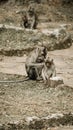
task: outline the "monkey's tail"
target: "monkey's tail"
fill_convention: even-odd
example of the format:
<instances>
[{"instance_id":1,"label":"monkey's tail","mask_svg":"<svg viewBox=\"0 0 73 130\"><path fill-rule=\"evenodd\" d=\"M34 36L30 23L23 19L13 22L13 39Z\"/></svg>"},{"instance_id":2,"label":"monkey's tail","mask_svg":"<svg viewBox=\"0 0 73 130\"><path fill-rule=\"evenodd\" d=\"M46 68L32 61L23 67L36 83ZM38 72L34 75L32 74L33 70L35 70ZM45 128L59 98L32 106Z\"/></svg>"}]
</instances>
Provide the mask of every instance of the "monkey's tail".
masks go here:
<instances>
[{"instance_id":1,"label":"monkey's tail","mask_svg":"<svg viewBox=\"0 0 73 130\"><path fill-rule=\"evenodd\" d=\"M26 81L28 81L30 79L27 77L22 80L0 80L0 83L20 83Z\"/></svg>"}]
</instances>

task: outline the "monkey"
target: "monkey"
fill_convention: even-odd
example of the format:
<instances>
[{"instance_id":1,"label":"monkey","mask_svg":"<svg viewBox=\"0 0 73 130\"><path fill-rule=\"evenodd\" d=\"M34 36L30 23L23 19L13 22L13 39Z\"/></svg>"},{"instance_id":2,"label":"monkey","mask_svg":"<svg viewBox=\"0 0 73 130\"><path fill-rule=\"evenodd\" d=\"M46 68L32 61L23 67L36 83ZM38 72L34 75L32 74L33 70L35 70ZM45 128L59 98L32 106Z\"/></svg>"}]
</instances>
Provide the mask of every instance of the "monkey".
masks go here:
<instances>
[{"instance_id":1,"label":"monkey","mask_svg":"<svg viewBox=\"0 0 73 130\"><path fill-rule=\"evenodd\" d=\"M36 29L38 22L37 14L35 12L32 8L30 8L27 13L23 14L22 17L22 26L29 29Z\"/></svg>"},{"instance_id":2,"label":"monkey","mask_svg":"<svg viewBox=\"0 0 73 130\"><path fill-rule=\"evenodd\" d=\"M26 59L25 66L27 74L29 78L30 79L34 80L39 79L39 78L41 74L42 68L44 64L44 60L47 54L47 48L45 47L40 47L42 46L38 47L30 53Z\"/></svg>"},{"instance_id":3,"label":"monkey","mask_svg":"<svg viewBox=\"0 0 73 130\"><path fill-rule=\"evenodd\" d=\"M26 70L27 74L30 79L37 79L35 78L39 77L40 71L38 70L42 70L41 69L43 65L44 64L40 64L44 61L44 59L47 53L46 51L47 51L45 47L38 47L30 53L26 60L25 65ZM35 75L35 76L34 77L34 75Z\"/></svg>"},{"instance_id":4,"label":"monkey","mask_svg":"<svg viewBox=\"0 0 73 130\"><path fill-rule=\"evenodd\" d=\"M42 69L42 74L41 74L45 84L48 83L48 80L49 82L51 77L55 77L56 76L56 72L55 65L53 61L54 60L48 57L45 59L44 65Z\"/></svg>"},{"instance_id":5,"label":"monkey","mask_svg":"<svg viewBox=\"0 0 73 130\"><path fill-rule=\"evenodd\" d=\"M37 27L38 22L38 18L36 13L33 7L31 5L28 9L27 13L28 23L28 28L31 29L36 29Z\"/></svg>"},{"instance_id":6,"label":"monkey","mask_svg":"<svg viewBox=\"0 0 73 130\"><path fill-rule=\"evenodd\" d=\"M40 78L42 69L44 64L44 60L47 54L47 48L42 46L38 46L35 50L32 51L26 59L25 66L27 74L27 78L26 76L23 80L15 80L17 81L12 80L8 81L10 80L4 80L0 81L0 83L20 83L26 81L30 80L28 79L34 79L32 80L39 79Z\"/></svg>"}]
</instances>

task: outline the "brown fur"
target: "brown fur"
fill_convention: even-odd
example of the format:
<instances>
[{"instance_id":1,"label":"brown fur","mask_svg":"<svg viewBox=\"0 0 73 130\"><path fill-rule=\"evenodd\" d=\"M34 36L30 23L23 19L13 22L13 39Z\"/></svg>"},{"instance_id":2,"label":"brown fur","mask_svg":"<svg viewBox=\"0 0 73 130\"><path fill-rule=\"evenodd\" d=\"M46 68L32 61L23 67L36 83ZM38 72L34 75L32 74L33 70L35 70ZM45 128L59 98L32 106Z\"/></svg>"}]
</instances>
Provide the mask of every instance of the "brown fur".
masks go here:
<instances>
[{"instance_id":1,"label":"brown fur","mask_svg":"<svg viewBox=\"0 0 73 130\"><path fill-rule=\"evenodd\" d=\"M44 65L44 60L46 56L47 52L46 48L44 47L37 47L35 50L30 53L26 60L25 66L27 74L30 79L36 79L40 77L43 65Z\"/></svg>"},{"instance_id":2,"label":"brown fur","mask_svg":"<svg viewBox=\"0 0 73 130\"><path fill-rule=\"evenodd\" d=\"M33 7L29 7L27 13L22 16L23 26L26 28L32 29L36 29L37 27L38 22L38 18L36 12L35 12Z\"/></svg>"},{"instance_id":3,"label":"brown fur","mask_svg":"<svg viewBox=\"0 0 73 130\"><path fill-rule=\"evenodd\" d=\"M50 77L52 77L56 76L56 72L55 65L52 58L51 60L48 56L45 60L44 66L42 70L42 77L45 83L48 83L46 82L50 80Z\"/></svg>"}]
</instances>

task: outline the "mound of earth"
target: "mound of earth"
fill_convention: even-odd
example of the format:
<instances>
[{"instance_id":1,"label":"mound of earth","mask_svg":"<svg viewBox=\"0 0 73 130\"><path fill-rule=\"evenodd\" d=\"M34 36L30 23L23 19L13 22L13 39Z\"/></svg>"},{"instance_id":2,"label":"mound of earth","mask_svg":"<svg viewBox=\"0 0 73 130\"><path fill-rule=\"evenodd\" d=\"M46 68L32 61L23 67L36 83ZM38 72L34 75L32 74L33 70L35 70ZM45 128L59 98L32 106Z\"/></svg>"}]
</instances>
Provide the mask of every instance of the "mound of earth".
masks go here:
<instances>
[{"instance_id":1,"label":"mound of earth","mask_svg":"<svg viewBox=\"0 0 73 130\"><path fill-rule=\"evenodd\" d=\"M29 51L34 49L37 45L43 45L47 47L48 51L59 49L65 49L71 46L72 44L72 40L71 36L67 31L65 28L61 28L50 30L49 29L45 30L28 30L30 29L25 30L22 28L17 27L13 26L2 25L0 29L0 54L5 55L11 56L14 55L22 55L26 52L24 51Z\"/></svg>"}]
</instances>

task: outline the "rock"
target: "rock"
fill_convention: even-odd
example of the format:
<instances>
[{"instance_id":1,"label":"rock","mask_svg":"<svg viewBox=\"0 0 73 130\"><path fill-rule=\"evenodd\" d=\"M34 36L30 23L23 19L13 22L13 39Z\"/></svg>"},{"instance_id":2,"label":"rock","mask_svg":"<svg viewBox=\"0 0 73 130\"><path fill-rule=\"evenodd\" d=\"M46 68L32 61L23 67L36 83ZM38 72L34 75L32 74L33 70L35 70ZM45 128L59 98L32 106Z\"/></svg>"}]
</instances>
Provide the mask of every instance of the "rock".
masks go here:
<instances>
[{"instance_id":1,"label":"rock","mask_svg":"<svg viewBox=\"0 0 73 130\"><path fill-rule=\"evenodd\" d=\"M21 120L17 121L11 121L6 124L5 125L5 130L15 130L13 129L18 130L20 130L18 129L23 128L23 124L22 120L20 121Z\"/></svg>"},{"instance_id":2,"label":"rock","mask_svg":"<svg viewBox=\"0 0 73 130\"><path fill-rule=\"evenodd\" d=\"M70 24L61 24L60 27L63 28L68 29L72 29L72 25Z\"/></svg>"},{"instance_id":3,"label":"rock","mask_svg":"<svg viewBox=\"0 0 73 130\"><path fill-rule=\"evenodd\" d=\"M44 30L43 28L42 33L50 37L54 36L54 37L58 38L57 37L62 34L66 34L66 29L64 28L58 28L56 29L51 30L45 29Z\"/></svg>"},{"instance_id":4,"label":"rock","mask_svg":"<svg viewBox=\"0 0 73 130\"><path fill-rule=\"evenodd\" d=\"M54 119L52 118L57 119L64 117L63 116L63 114L59 113L54 113L56 114L52 114L50 117L50 119Z\"/></svg>"},{"instance_id":5,"label":"rock","mask_svg":"<svg viewBox=\"0 0 73 130\"><path fill-rule=\"evenodd\" d=\"M57 126L64 125L73 125L73 114L71 113L64 114L60 113L56 113L49 115L46 117L41 117L41 118L34 116L30 117L26 117L18 121L13 121L8 123L2 124L0 124L0 130L42 130L40 129L47 130L52 130L49 128L53 127L57 128Z\"/></svg>"},{"instance_id":6,"label":"rock","mask_svg":"<svg viewBox=\"0 0 73 130\"><path fill-rule=\"evenodd\" d=\"M26 121L29 128L30 129L40 129L44 128L44 126L43 122L40 118L36 116L31 116L33 117L28 117L24 120Z\"/></svg>"},{"instance_id":7,"label":"rock","mask_svg":"<svg viewBox=\"0 0 73 130\"><path fill-rule=\"evenodd\" d=\"M61 84L64 84L63 79L60 77L53 77L51 78L50 79L50 85L51 87L55 87Z\"/></svg>"},{"instance_id":8,"label":"rock","mask_svg":"<svg viewBox=\"0 0 73 130\"><path fill-rule=\"evenodd\" d=\"M39 118L35 116L31 117L28 117L25 119L28 125L31 123L35 123L33 122L40 119Z\"/></svg>"},{"instance_id":9,"label":"rock","mask_svg":"<svg viewBox=\"0 0 73 130\"><path fill-rule=\"evenodd\" d=\"M48 29L42 30L42 32L43 34L47 36L48 36L49 40L47 41L50 41L46 43L46 46L48 50L53 50L60 49L64 49L70 47L72 44L72 40L71 35L67 32L66 28L62 27L64 28L60 27L62 28L58 28L53 30L46 30ZM44 42L43 45L45 45Z\"/></svg>"},{"instance_id":10,"label":"rock","mask_svg":"<svg viewBox=\"0 0 73 130\"><path fill-rule=\"evenodd\" d=\"M23 31L24 31L24 28L14 26L2 24L0 24L0 30L3 29L12 29L10 30L14 29L16 31L20 31L18 30Z\"/></svg>"}]
</instances>

